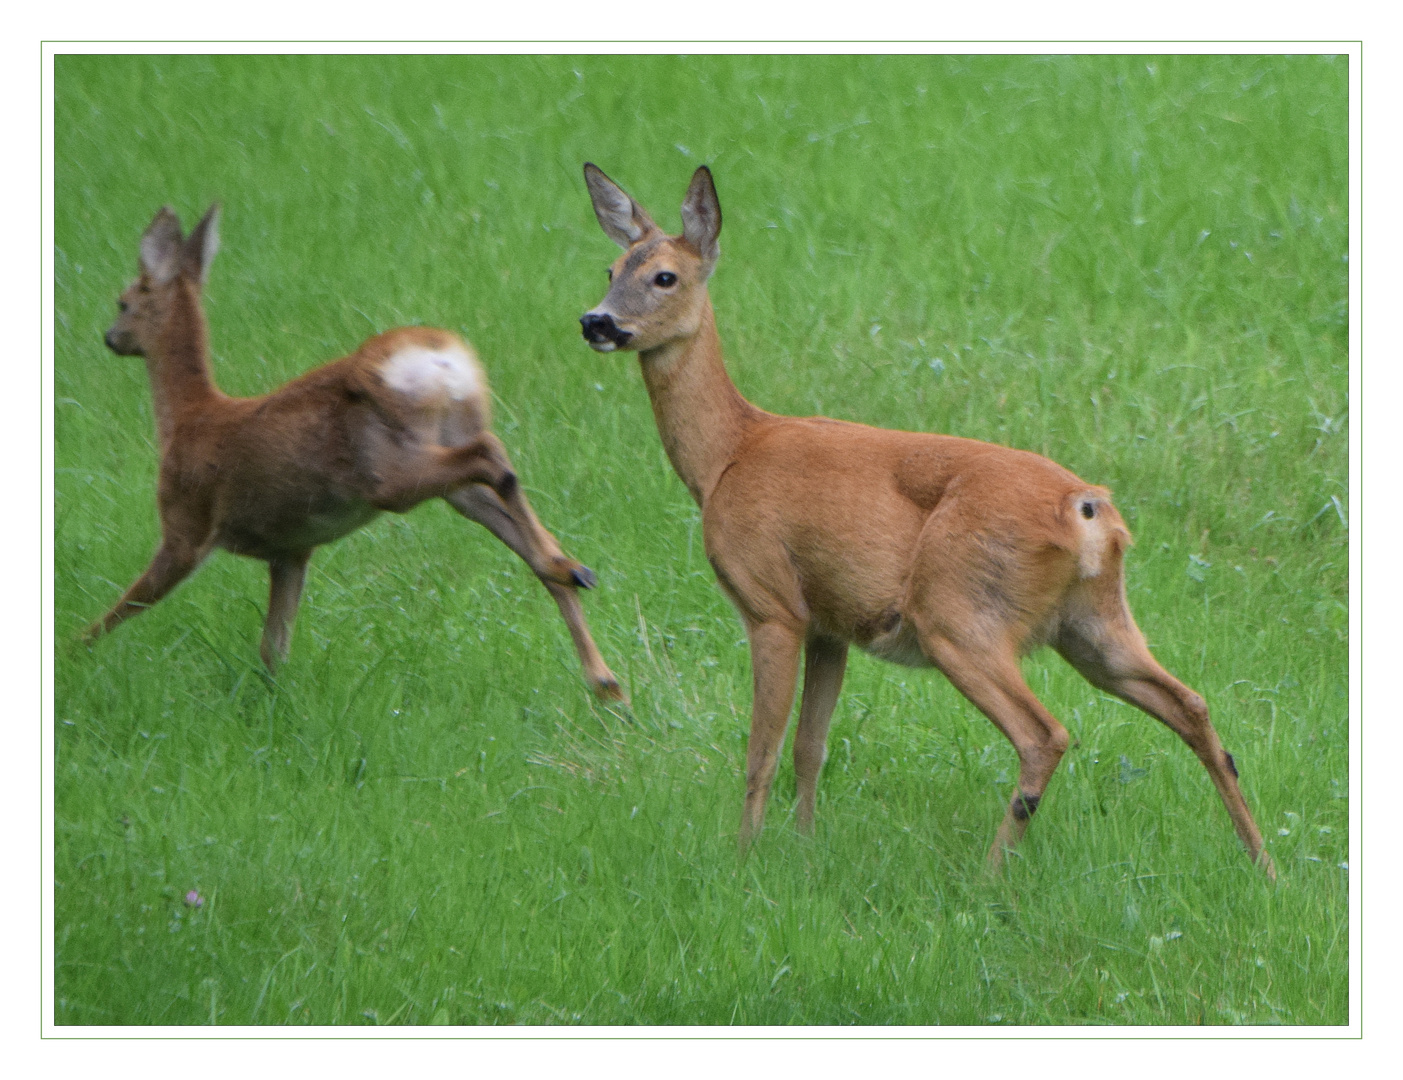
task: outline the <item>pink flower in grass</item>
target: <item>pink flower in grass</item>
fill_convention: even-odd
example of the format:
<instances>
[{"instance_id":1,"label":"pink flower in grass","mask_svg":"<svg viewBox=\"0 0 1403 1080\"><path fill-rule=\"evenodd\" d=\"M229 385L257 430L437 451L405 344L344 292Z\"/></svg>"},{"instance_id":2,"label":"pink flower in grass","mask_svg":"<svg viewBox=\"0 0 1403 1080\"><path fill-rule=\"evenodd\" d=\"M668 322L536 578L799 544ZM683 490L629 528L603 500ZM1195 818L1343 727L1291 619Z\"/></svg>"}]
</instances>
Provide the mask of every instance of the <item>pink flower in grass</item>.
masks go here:
<instances>
[{"instance_id":1,"label":"pink flower in grass","mask_svg":"<svg viewBox=\"0 0 1403 1080\"><path fill-rule=\"evenodd\" d=\"M193 889L186 894L184 899L186 904L191 907L198 908L203 907L204 899L197 890Z\"/></svg>"}]
</instances>

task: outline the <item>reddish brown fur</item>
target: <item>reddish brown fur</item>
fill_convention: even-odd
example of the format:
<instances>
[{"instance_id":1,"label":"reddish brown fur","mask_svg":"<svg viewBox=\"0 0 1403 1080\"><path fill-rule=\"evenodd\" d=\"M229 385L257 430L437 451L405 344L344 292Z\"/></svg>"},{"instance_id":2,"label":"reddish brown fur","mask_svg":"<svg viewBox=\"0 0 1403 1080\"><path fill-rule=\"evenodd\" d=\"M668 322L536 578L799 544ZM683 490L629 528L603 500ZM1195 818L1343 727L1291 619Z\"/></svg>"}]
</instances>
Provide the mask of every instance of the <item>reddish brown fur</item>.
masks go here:
<instances>
[{"instance_id":1,"label":"reddish brown fur","mask_svg":"<svg viewBox=\"0 0 1403 1080\"><path fill-rule=\"evenodd\" d=\"M723 589L741 613L751 644L755 688L741 841L744 848L760 829L791 708L801 649L806 653L803 696L794 747L800 829L812 829L817 777L826 753L827 732L851 643L899 663L937 666L1012 741L1020 760L1019 784L988 855L994 868L1020 837L1069 741L1068 732L1031 693L1020 674L1019 656L1049 643L1094 684L1135 704L1179 733L1206 766L1251 857L1274 872L1201 697L1168 674L1151 656L1126 604L1121 555L1131 539L1107 492L1037 454L949 436L885 430L822 418L790 418L766 413L744 400L726 374L706 283L719 253L720 208L708 169L696 171L683 206L684 235L668 238L633 200L592 165L585 165L586 180L602 227L622 248L605 301L581 319L587 340L598 350L636 349L664 446L676 470L702 509L706 551Z\"/></svg>"},{"instance_id":2,"label":"reddish brown fur","mask_svg":"<svg viewBox=\"0 0 1403 1080\"><path fill-rule=\"evenodd\" d=\"M623 696L590 636L575 590L594 583L591 571L566 556L533 514L500 441L491 433L486 381L468 345L444 330L413 327L394 329L366 341L354 354L306 373L270 394L253 398L228 398L213 384L200 291L215 250L216 207L185 240L171 210L160 211L142 238L141 275L118 301L122 313L104 340L116 353L145 356L152 388L160 450L158 499L163 541L149 568L87 636L93 638L160 600L216 547L269 562L271 583L269 609L260 652L270 670L285 657L308 559L314 548L357 529L382 511L405 512L427 499L441 496L465 516L482 523L528 563L554 598L565 620L592 688L603 698ZM415 347L449 356L439 367L473 376L447 392L442 381L411 394L386 382L385 361Z\"/></svg>"}]
</instances>

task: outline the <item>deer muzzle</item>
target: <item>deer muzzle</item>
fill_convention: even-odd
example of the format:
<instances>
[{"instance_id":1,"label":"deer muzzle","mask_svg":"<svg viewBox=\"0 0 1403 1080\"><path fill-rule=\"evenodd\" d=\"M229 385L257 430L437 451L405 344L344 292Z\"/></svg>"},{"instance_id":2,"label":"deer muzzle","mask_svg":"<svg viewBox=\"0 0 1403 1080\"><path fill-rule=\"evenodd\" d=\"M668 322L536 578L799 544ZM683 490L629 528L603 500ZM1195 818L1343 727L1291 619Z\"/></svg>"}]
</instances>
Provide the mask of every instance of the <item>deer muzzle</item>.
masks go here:
<instances>
[{"instance_id":1,"label":"deer muzzle","mask_svg":"<svg viewBox=\"0 0 1403 1080\"><path fill-rule=\"evenodd\" d=\"M595 350L604 352L611 351L626 345L633 335L619 327L615 322L611 314L591 312L581 317L582 332L585 339Z\"/></svg>"},{"instance_id":2,"label":"deer muzzle","mask_svg":"<svg viewBox=\"0 0 1403 1080\"><path fill-rule=\"evenodd\" d=\"M135 339L129 332L113 327L106 332L103 340L107 348L117 355L126 356L138 355L140 351Z\"/></svg>"}]
</instances>

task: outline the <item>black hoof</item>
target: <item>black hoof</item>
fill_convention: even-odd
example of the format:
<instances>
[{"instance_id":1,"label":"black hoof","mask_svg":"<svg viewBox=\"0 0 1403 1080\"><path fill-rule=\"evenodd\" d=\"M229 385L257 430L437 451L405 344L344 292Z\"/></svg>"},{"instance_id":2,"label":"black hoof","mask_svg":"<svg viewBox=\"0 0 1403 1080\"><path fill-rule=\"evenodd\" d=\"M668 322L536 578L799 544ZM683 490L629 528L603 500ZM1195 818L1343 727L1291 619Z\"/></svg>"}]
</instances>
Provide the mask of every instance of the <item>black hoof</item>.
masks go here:
<instances>
[{"instance_id":1,"label":"black hoof","mask_svg":"<svg viewBox=\"0 0 1403 1080\"><path fill-rule=\"evenodd\" d=\"M572 577L576 585L582 588L589 589L593 589L597 583L596 575L587 567L582 565L572 571Z\"/></svg>"}]
</instances>

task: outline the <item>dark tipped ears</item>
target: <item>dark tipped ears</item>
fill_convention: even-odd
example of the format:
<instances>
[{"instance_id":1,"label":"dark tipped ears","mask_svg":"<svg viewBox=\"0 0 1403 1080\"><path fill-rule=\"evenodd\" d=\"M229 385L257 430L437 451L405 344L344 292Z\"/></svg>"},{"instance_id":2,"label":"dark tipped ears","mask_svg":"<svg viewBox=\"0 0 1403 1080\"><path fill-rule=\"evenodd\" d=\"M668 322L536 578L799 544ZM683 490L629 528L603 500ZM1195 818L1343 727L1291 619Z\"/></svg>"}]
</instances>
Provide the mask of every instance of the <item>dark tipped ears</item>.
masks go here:
<instances>
[{"instance_id":1,"label":"dark tipped ears","mask_svg":"<svg viewBox=\"0 0 1403 1080\"><path fill-rule=\"evenodd\" d=\"M216 202L212 205L184 243L182 262L182 270L193 280L203 285L207 277L210 265L219 248L218 224L221 211L220 204Z\"/></svg>"},{"instance_id":2,"label":"dark tipped ears","mask_svg":"<svg viewBox=\"0 0 1403 1080\"><path fill-rule=\"evenodd\" d=\"M140 249L140 267L158 284L165 284L174 279L180 268L180 256L182 241L182 229L179 219L169 206L163 206L157 213L141 238Z\"/></svg>"},{"instance_id":3,"label":"dark tipped ears","mask_svg":"<svg viewBox=\"0 0 1403 1080\"><path fill-rule=\"evenodd\" d=\"M703 164L694 173L681 209L684 228L684 238L706 262L714 261L719 255L718 239L722 221L721 211L710 169Z\"/></svg>"},{"instance_id":4,"label":"dark tipped ears","mask_svg":"<svg viewBox=\"0 0 1403 1080\"><path fill-rule=\"evenodd\" d=\"M651 232L657 231L657 227L643 209L625 192L592 163L584 164L584 175L597 219L606 235L621 247L626 249Z\"/></svg>"}]
</instances>

